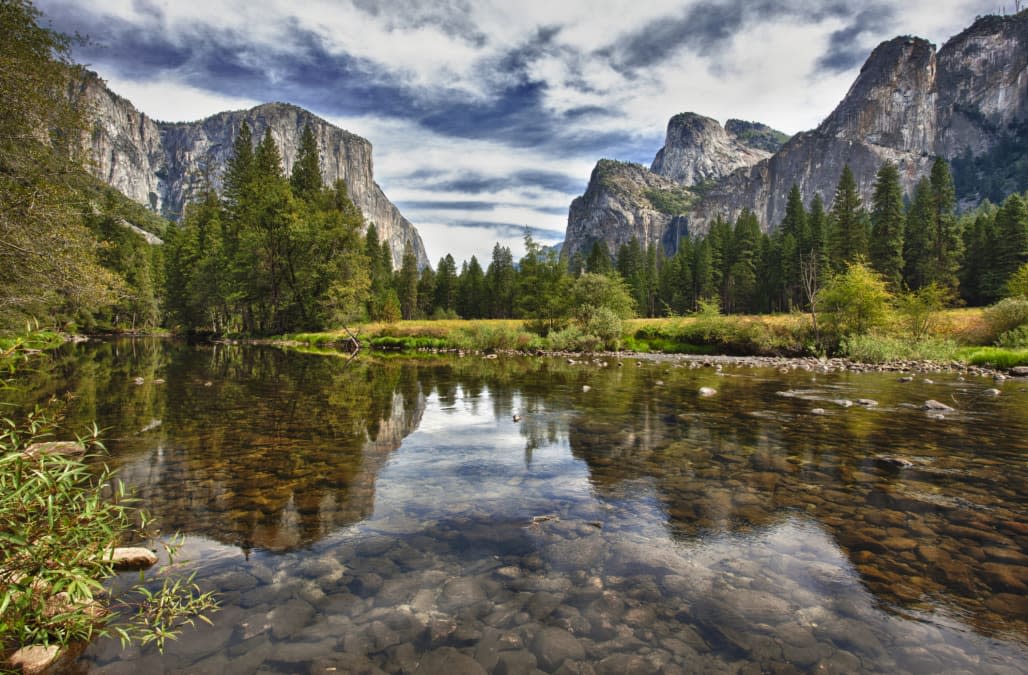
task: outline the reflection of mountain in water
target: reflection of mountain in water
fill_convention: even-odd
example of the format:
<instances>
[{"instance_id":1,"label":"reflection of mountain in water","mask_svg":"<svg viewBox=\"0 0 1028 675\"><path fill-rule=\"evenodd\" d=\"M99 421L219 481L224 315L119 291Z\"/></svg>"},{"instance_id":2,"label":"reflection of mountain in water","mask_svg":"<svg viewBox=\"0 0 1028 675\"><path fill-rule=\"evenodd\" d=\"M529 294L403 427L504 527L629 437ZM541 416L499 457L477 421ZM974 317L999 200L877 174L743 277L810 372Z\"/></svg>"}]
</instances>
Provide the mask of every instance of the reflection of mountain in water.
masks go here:
<instances>
[{"instance_id":1,"label":"reflection of mountain in water","mask_svg":"<svg viewBox=\"0 0 1028 675\"><path fill-rule=\"evenodd\" d=\"M828 422L807 412L813 404L774 394L784 389L781 381L726 376L716 383L720 391L715 401L700 399L695 393L702 381L670 382L645 396L642 386L621 408L586 409L569 422L568 435L573 455L587 463L594 488L603 499L624 499L641 484L651 485L661 503L671 530L681 541L693 541L718 532L744 533L775 526L799 513L817 519L844 550L868 589L888 604L931 611L941 599L986 632L1012 629L1028 635L1024 594L1028 587L1028 557L1023 555L1028 523L1012 506L1024 471L997 471L998 457L989 461L976 454L976 447L1014 447L991 435L1004 433L1003 425L964 425L926 440L922 413L913 410L906 422L897 413L852 411ZM917 464L902 471L876 458L889 453L908 454L913 446L918 452ZM881 391L883 408L893 392ZM828 389L821 396L838 397Z\"/></svg>"},{"instance_id":2,"label":"reflection of mountain in water","mask_svg":"<svg viewBox=\"0 0 1028 675\"><path fill-rule=\"evenodd\" d=\"M164 384L147 383L124 391L122 378L106 383L118 402L115 410L103 409L98 419L112 427L109 448L122 480L136 491L163 531L204 536L241 547L280 550L312 544L337 529L366 518L373 510L376 477L390 455L420 423L426 402L415 373L402 368L288 354L275 350L218 346L197 349L168 344L162 351L169 364L161 374ZM145 399L146 416L160 420L160 425L147 432L137 411ZM146 371L145 360L124 369ZM107 399L107 391L99 390L97 399Z\"/></svg>"}]
</instances>

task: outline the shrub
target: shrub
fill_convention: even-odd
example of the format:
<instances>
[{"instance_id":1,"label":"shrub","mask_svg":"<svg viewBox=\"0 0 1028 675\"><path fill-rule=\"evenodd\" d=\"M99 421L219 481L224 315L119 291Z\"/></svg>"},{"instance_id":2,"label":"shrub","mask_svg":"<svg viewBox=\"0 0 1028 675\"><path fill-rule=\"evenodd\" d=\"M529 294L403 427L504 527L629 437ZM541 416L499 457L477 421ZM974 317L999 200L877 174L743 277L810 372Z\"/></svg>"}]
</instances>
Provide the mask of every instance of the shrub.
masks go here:
<instances>
[{"instance_id":1,"label":"shrub","mask_svg":"<svg viewBox=\"0 0 1028 675\"><path fill-rule=\"evenodd\" d=\"M850 264L845 271L832 277L818 293L818 304L824 320L826 333L836 343L849 336L866 334L872 330L886 324L889 319L889 302L891 297L884 279L865 264L859 262Z\"/></svg>"},{"instance_id":2,"label":"shrub","mask_svg":"<svg viewBox=\"0 0 1028 675\"><path fill-rule=\"evenodd\" d=\"M916 340L920 340L934 330L937 320L938 314L950 300L952 296L950 291L933 282L927 286L917 290L899 294L895 299L895 306L903 327L910 336Z\"/></svg>"},{"instance_id":3,"label":"shrub","mask_svg":"<svg viewBox=\"0 0 1028 675\"><path fill-rule=\"evenodd\" d=\"M986 339L997 340L1001 335L1028 323L1028 297L1008 297L985 309L984 316L988 334Z\"/></svg>"},{"instance_id":4,"label":"shrub","mask_svg":"<svg viewBox=\"0 0 1028 675\"><path fill-rule=\"evenodd\" d=\"M997 341L997 346L1008 349L1023 349L1028 348L1028 325L1023 325L1001 334Z\"/></svg>"},{"instance_id":5,"label":"shrub","mask_svg":"<svg viewBox=\"0 0 1028 675\"><path fill-rule=\"evenodd\" d=\"M96 474L83 458L45 452L26 453L31 444L53 439L61 419L61 403L55 399L35 409L20 423L8 418L0 419L0 522L5 523L0 534L0 653L19 646L39 644L67 645L102 635L117 635L125 643L136 640L144 644L152 642L162 651L166 639L174 638L177 629L197 618L209 622L202 614L218 606L211 594L201 594L191 578L167 578L155 589L139 583L114 599L104 596L102 583L114 575L113 565L104 555L127 537L141 537L150 521L144 512L138 511L113 472L105 466ZM0 351L0 363L8 373L14 372L32 352L22 340ZM103 451L95 426L82 445L95 453ZM118 612L130 614L128 623L111 623ZM169 544L169 556L176 549ZM107 604L97 602L103 596Z\"/></svg>"},{"instance_id":6,"label":"shrub","mask_svg":"<svg viewBox=\"0 0 1028 675\"><path fill-rule=\"evenodd\" d=\"M945 338L927 338L919 340L875 334L849 336L843 340L841 347L842 353L855 361L866 363L885 363L900 360L944 361L953 359L958 349L957 344L952 340Z\"/></svg>"},{"instance_id":7,"label":"shrub","mask_svg":"<svg viewBox=\"0 0 1028 675\"><path fill-rule=\"evenodd\" d=\"M609 307L601 306L594 311L585 324L585 332L598 338L605 347L612 349L619 349L623 331L623 324L620 316Z\"/></svg>"}]
</instances>

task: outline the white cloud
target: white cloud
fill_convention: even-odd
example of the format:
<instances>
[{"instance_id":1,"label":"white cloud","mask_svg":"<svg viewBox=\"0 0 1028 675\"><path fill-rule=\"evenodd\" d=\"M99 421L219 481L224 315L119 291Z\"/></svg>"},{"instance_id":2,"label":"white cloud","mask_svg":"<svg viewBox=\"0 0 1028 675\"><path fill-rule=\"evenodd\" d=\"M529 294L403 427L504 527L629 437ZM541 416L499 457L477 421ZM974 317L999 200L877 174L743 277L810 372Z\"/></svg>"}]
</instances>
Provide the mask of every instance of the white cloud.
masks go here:
<instances>
[{"instance_id":1,"label":"white cloud","mask_svg":"<svg viewBox=\"0 0 1028 675\"><path fill-rule=\"evenodd\" d=\"M132 80L106 75L101 70L100 74L107 82L110 89L132 102L135 107L153 119L164 121L194 121L228 110L248 109L264 102L253 98L228 96L208 91L174 79L166 78L149 81Z\"/></svg>"}]
</instances>

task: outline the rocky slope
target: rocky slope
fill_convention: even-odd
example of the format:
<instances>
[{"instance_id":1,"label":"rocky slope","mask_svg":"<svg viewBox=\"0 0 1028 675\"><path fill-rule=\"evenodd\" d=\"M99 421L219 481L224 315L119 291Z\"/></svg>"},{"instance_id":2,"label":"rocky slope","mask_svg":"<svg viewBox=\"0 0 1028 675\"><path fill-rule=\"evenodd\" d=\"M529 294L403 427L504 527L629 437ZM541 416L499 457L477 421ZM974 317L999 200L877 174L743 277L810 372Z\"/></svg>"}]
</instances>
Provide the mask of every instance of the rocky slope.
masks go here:
<instances>
[{"instance_id":1,"label":"rocky slope","mask_svg":"<svg viewBox=\"0 0 1028 675\"><path fill-rule=\"evenodd\" d=\"M223 112L200 121L188 123L165 123L152 120L110 89L97 76L88 76L72 94L85 105L92 122L92 132L87 142L92 161L91 170L94 175L133 199L172 219L179 217L185 205L198 193L206 172L217 186L242 121L249 123L255 138L260 138L269 127L283 157L285 171L289 172L297 153L300 135L305 125L310 125L318 141L323 175L328 184L342 179L367 222L375 222L381 236L389 241L395 266L399 265L406 242L411 242L422 266L429 264L423 243L416 229L388 199L374 180L371 144L365 139L341 129L299 107L281 103L265 104L246 111Z\"/></svg>"},{"instance_id":2,"label":"rocky slope","mask_svg":"<svg viewBox=\"0 0 1028 675\"><path fill-rule=\"evenodd\" d=\"M614 255L620 246L636 238L642 243L664 242L665 248L672 250L677 247L678 226L684 234L685 219L674 213L684 211L690 197L686 190L669 179L651 172L642 165L601 159L594 169L585 193L573 201L570 208L567 232L561 254L569 258L577 253L586 257L597 239L606 241L609 251Z\"/></svg>"},{"instance_id":3,"label":"rocky slope","mask_svg":"<svg viewBox=\"0 0 1028 675\"><path fill-rule=\"evenodd\" d=\"M718 180L740 168L751 166L768 157L781 146L785 135L761 124L730 120L723 128L716 120L693 113L682 113L671 118L668 124L665 144L658 152L649 170L686 186L690 186Z\"/></svg>"},{"instance_id":4,"label":"rocky slope","mask_svg":"<svg viewBox=\"0 0 1028 675\"><path fill-rule=\"evenodd\" d=\"M936 155L950 160L969 150L973 156L988 152L1028 119L1028 10L1011 17L984 16L939 49L921 38L899 37L883 43L873 51L843 101L816 129L798 134L770 155L746 167L737 140L747 135L730 124L723 130L711 120L695 115L679 115L669 123L668 140L651 169L684 185L701 187L684 216L665 232L652 231L649 243L676 241L684 226L692 234L705 232L717 215L733 218L746 207L755 212L766 230L782 220L789 189L798 184L807 204L817 193L830 205L842 166L850 165L866 203L870 201L875 173L885 159L898 164L905 189L909 189L928 172ZM626 235L601 229L589 230L588 223L606 222L600 213L591 214L579 203L593 191L593 185L571 206L566 247L576 251L602 235L612 247ZM733 161L743 166L726 173ZM621 220L633 222L631 214L623 214Z\"/></svg>"},{"instance_id":5,"label":"rocky slope","mask_svg":"<svg viewBox=\"0 0 1028 675\"><path fill-rule=\"evenodd\" d=\"M690 215L691 231L704 231L716 214L736 215L744 207L756 211L764 227L772 227L783 218L787 193L793 183L799 185L807 203L817 192L830 204L841 168L848 163L856 176L864 201L871 199L874 175L883 160L897 162L905 188L910 189L929 169L936 156L952 159L969 149L974 156L992 148L1012 126L1028 118L1028 11L1015 16L983 18L939 48L920 38L900 37L881 44L872 53L845 98L817 129L797 135L773 156L744 171L734 173L705 195Z\"/></svg>"}]
</instances>

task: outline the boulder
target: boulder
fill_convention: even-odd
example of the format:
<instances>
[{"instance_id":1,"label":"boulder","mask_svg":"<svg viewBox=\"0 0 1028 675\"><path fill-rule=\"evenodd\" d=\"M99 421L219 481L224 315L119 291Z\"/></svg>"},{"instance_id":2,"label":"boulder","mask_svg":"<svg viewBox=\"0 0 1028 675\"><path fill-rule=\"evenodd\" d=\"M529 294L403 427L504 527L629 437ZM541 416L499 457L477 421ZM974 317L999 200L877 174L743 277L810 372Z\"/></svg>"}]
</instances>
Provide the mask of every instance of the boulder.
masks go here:
<instances>
[{"instance_id":1,"label":"boulder","mask_svg":"<svg viewBox=\"0 0 1028 675\"><path fill-rule=\"evenodd\" d=\"M85 454L86 450L85 445L77 441L58 441L56 442L43 442L31 444L23 451L23 455L27 458L36 458L45 455L51 455L75 457L80 457Z\"/></svg>"},{"instance_id":2,"label":"boulder","mask_svg":"<svg viewBox=\"0 0 1028 675\"><path fill-rule=\"evenodd\" d=\"M60 658L60 647L56 645L31 645L20 648L12 654L8 661L15 671L19 671L25 675L36 675L44 672Z\"/></svg>"},{"instance_id":3,"label":"boulder","mask_svg":"<svg viewBox=\"0 0 1028 675\"><path fill-rule=\"evenodd\" d=\"M108 556L105 556L105 560L112 562L115 569L122 570L135 570L146 569L152 566L158 562L158 556L150 550L142 547L117 547L110 551Z\"/></svg>"}]
</instances>

